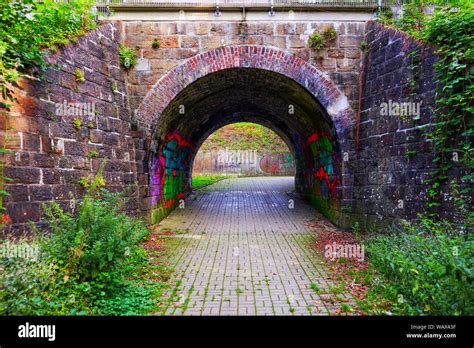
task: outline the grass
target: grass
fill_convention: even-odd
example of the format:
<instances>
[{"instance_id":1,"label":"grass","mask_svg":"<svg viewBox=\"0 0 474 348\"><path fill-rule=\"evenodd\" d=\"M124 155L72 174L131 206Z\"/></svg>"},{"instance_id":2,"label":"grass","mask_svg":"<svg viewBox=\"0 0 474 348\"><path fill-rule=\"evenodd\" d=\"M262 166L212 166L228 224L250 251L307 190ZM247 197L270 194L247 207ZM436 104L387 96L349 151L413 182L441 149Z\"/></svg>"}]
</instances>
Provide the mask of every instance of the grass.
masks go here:
<instances>
[{"instance_id":1,"label":"grass","mask_svg":"<svg viewBox=\"0 0 474 348\"><path fill-rule=\"evenodd\" d=\"M316 283L311 283L310 285L311 289L313 289L316 293L320 293L321 291L321 290Z\"/></svg>"},{"instance_id":2,"label":"grass","mask_svg":"<svg viewBox=\"0 0 474 348\"><path fill-rule=\"evenodd\" d=\"M198 188L206 186L214 183L227 178L232 178L237 176L231 175L199 175L197 176L193 176L192 179L192 187L194 188Z\"/></svg>"}]
</instances>

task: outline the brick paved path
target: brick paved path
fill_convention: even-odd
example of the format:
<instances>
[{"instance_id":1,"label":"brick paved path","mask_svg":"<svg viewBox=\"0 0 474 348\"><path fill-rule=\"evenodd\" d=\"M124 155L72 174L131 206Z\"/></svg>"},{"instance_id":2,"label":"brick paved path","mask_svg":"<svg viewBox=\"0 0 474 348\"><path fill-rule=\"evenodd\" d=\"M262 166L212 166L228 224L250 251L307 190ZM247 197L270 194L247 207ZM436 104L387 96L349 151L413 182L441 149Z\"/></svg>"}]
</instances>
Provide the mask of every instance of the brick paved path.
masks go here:
<instances>
[{"instance_id":1,"label":"brick paved path","mask_svg":"<svg viewBox=\"0 0 474 348\"><path fill-rule=\"evenodd\" d=\"M176 231L169 255L169 261L175 269L173 283L177 285L168 292L168 304L162 313L169 315L287 315L331 314L337 308L326 305L311 287L311 283L316 284L324 296L331 284L320 257L307 245L314 239L314 234L304 223L318 216L314 209L300 200L294 193L294 180L291 176L227 179L207 187L188 199L184 209L177 209L160 224L160 228ZM288 209L289 199L294 200L294 209Z\"/></svg>"}]
</instances>

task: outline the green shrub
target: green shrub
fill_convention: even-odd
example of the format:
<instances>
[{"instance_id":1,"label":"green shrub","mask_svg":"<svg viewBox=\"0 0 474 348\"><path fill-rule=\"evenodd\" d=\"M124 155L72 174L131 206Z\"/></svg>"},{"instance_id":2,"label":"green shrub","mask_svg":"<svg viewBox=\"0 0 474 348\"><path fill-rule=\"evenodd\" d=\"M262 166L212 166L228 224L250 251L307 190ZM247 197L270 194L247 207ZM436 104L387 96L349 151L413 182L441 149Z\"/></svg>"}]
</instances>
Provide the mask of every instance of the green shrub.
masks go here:
<instances>
[{"instance_id":1,"label":"green shrub","mask_svg":"<svg viewBox=\"0 0 474 348\"><path fill-rule=\"evenodd\" d=\"M75 129L78 130L81 128L82 124L82 120L80 118L76 117L77 118L73 118L72 123Z\"/></svg>"},{"instance_id":2,"label":"green shrub","mask_svg":"<svg viewBox=\"0 0 474 348\"><path fill-rule=\"evenodd\" d=\"M76 82L83 82L85 81L85 77L84 73L80 68L76 68L75 71L75 78Z\"/></svg>"},{"instance_id":3,"label":"green shrub","mask_svg":"<svg viewBox=\"0 0 474 348\"><path fill-rule=\"evenodd\" d=\"M316 31L309 37L309 41L308 42L309 46L313 49L318 50L322 49L325 45L326 44L325 40L323 36L320 32Z\"/></svg>"},{"instance_id":4,"label":"green shrub","mask_svg":"<svg viewBox=\"0 0 474 348\"><path fill-rule=\"evenodd\" d=\"M121 203L120 195L107 194L107 199L100 199L87 194L79 204L77 213L73 215L64 211L57 203L53 202L45 208L46 218L52 232L50 236L44 240L43 248L52 260L65 270L66 274L81 281L90 281L102 276L104 281L108 280L108 274L121 270L126 259L132 252L134 247L147 235L148 231L141 221L130 218L119 210Z\"/></svg>"},{"instance_id":5,"label":"green shrub","mask_svg":"<svg viewBox=\"0 0 474 348\"><path fill-rule=\"evenodd\" d=\"M133 49L126 46L122 44L120 44L119 49L119 56L121 65L126 69L128 69L136 65L138 61L135 51Z\"/></svg>"},{"instance_id":6,"label":"green shrub","mask_svg":"<svg viewBox=\"0 0 474 348\"><path fill-rule=\"evenodd\" d=\"M43 296L46 290L52 292L55 282L57 268L55 264L46 262L41 257L30 258L11 255L7 248L34 248L38 243L23 241L13 243L3 241L0 268L0 314L5 315L5 314L24 315L35 313L42 314L47 307L52 311L55 304L53 298Z\"/></svg>"},{"instance_id":7,"label":"green shrub","mask_svg":"<svg viewBox=\"0 0 474 348\"><path fill-rule=\"evenodd\" d=\"M95 150L92 150L88 152L87 157L90 159L96 158L98 154L99 153Z\"/></svg>"},{"instance_id":8,"label":"green shrub","mask_svg":"<svg viewBox=\"0 0 474 348\"><path fill-rule=\"evenodd\" d=\"M34 0L6 1L2 0L0 4L0 45L1 48L0 62L4 69L17 69L22 72L34 66L38 67L42 70L46 69L43 49L47 48L54 50L61 46L66 44L78 36L96 27L96 22L91 10L90 1L84 0L77 0L69 3L55 2L51 0L38 1Z\"/></svg>"},{"instance_id":9,"label":"green shrub","mask_svg":"<svg viewBox=\"0 0 474 348\"><path fill-rule=\"evenodd\" d=\"M338 34L336 30L332 27L328 28L326 28L322 33L318 31L316 31L309 37L308 42L309 47L317 51L318 51L327 46L329 42L333 41L334 40L338 37Z\"/></svg>"},{"instance_id":10,"label":"green shrub","mask_svg":"<svg viewBox=\"0 0 474 348\"><path fill-rule=\"evenodd\" d=\"M472 235L456 232L449 222L435 222L424 218L421 223L416 225L405 224L403 231L374 237L368 240L369 261L372 267L379 273L381 280L374 290L379 292L394 304L392 310L395 314L424 315L474 315L474 290L473 281L474 247Z\"/></svg>"},{"instance_id":11,"label":"green shrub","mask_svg":"<svg viewBox=\"0 0 474 348\"><path fill-rule=\"evenodd\" d=\"M97 186L93 179L88 193L77 205L75 214L64 211L55 201L44 208L50 234L44 235L36 228L36 237L29 241L20 242L29 247L38 246L39 253L34 259L12 256L7 253L0 254L0 315L33 315L122 314L144 314L158 302L154 300L157 291L162 288L164 284L148 281L138 274L147 261L140 241L148 235L148 230L142 222L128 216L119 210L125 205L124 194L113 194L104 190L97 192Z\"/></svg>"},{"instance_id":12,"label":"green shrub","mask_svg":"<svg viewBox=\"0 0 474 348\"><path fill-rule=\"evenodd\" d=\"M404 31L412 35L416 35L416 33L420 31L424 25L427 15L423 13L421 5L414 3L408 3L403 5L403 12L401 18L396 21L396 25L399 29Z\"/></svg>"}]
</instances>

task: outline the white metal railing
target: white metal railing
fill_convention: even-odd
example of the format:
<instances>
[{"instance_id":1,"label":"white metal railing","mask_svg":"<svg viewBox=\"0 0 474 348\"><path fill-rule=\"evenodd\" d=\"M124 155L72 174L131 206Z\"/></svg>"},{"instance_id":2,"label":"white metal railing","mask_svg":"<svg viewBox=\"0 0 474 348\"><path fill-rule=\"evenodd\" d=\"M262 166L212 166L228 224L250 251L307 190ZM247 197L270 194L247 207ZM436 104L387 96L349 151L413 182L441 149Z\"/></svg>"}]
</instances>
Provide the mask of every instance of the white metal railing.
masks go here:
<instances>
[{"instance_id":1,"label":"white metal railing","mask_svg":"<svg viewBox=\"0 0 474 348\"><path fill-rule=\"evenodd\" d=\"M96 0L96 6L130 7L201 7L205 8L214 7L226 8L227 7L262 7L269 8L272 6L276 8L283 7L300 7L307 8L324 6L341 7L377 7L379 0L210 0L206 1L200 0L184 0L180 1L164 0Z\"/></svg>"},{"instance_id":2,"label":"white metal railing","mask_svg":"<svg viewBox=\"0 0 474 348\"><path fill-rule=\"evenodd\" d=\"M382 7L399 6L403 4L413 2L418 0L206 0L208 1L200 0L91 0L95 5L102 7L108 6L115 7L134 7L138 8L143 7L150 7L165 8L169 7L180 8L193 7L214 8L219 7L223 8L228 7L273 7L277 8L281 7L290 8L290 7L299 8L338 7ZM451 0L425 0L425 5L433 4L434 5L447 5ZM71 2L75 0L52 0L56 2Z\"/></svg>"}]
</instances>

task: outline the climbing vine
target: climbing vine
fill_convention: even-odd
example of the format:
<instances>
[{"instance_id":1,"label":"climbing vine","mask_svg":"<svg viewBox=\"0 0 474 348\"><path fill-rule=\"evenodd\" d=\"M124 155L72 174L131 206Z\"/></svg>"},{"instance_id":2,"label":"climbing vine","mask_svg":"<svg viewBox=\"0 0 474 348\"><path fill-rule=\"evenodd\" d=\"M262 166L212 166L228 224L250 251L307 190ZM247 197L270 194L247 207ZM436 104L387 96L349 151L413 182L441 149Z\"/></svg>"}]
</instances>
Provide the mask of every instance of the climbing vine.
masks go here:
<instances>
[{"instance_id":1,"label":"climbing vine","mask_svg":"<svg viewBox=\"0 0 474 348\"><path fill-rule=\"evenodd\" d=\"M51 0L24 0L18 1L0 0L0 124L1 128L0 155L0 226L10 222L3 203L3 198L9 194L5 189L5 183L12 180L5 176L5 165L7 157L11 152L7 147L8 139L9 119L12 106L15 102L14 94L16 89L16 83L20 77L35 75L39 77L47 69L48 65L45 61L45 55L58 49L69 42L75 40L80 35L96 27L96 19L91 10L91 0L76 0L65 3L58 3Z\"/></svg>"},{"instance_id":2,"label":"climbing vine","mask_svg":"<svg viewBox=\"0 0 474 348\"><path fill-rule=\"evenodd\" d=\"M394 19L392 14L382 13L378 19L386 24L391 25L437 47L438 59L434 66L437 80L436 106L433 113L433 125L426 134L433 144L435 153L434 161L437 167L431 178L428 192L429 200L428 204L432 217L436 216L435 212L440 203L441 196L445 187L449 184L454 202L460 211L468 211L464 198L470 191L468 185L472 180L473 159L472 136L474 132L472 119L467 118L473 113L474 75L474 7L464 0L450 0L448 6L436 8L434 14L430 16L424 13L425 7L430 4L447 4L439 1L414 0L410 3L404 5L402 14L398 19ZM415 49L410 55L411 63L409 69L412 76L410 90L413 95L421 61L418 53ZM449 178L449 173L455 166L463 174L463 167L467 172L458 178ZM470 217L464 214L467 222L473 218L472 212Z\"/></svg>"},{"instance_id":3,"label":"climbing vine","mask_svg":"<svg viewBox=\"0 0 474 348\"><path fill-rule=\"evenodd\" d=\"M432 130L428 135L432 140L436 153L435 162L438 168L432 180L431 187L428 193L431 198L430 207L435 207L439 205L437 200L440 195L440 188L448 179L448 171L458 163L469 171L460 178L463 183L469 183L472 179L471 173L473 168L472 137L474 132L472 116L470 120L467 115L472 115L474 110L472 97L474 93L474 12L472 8L465 7L456 9L448 8L439 9L427 22L420 34L421 38L436 45L439 49L439 59L435 66L438 82L438 86L436 103L437 107L434 114L435 124ZM469 187L460 190L461 195L469 194ZM460 204L465 204L461 199Z\"/></svg>"}]
</instances>

